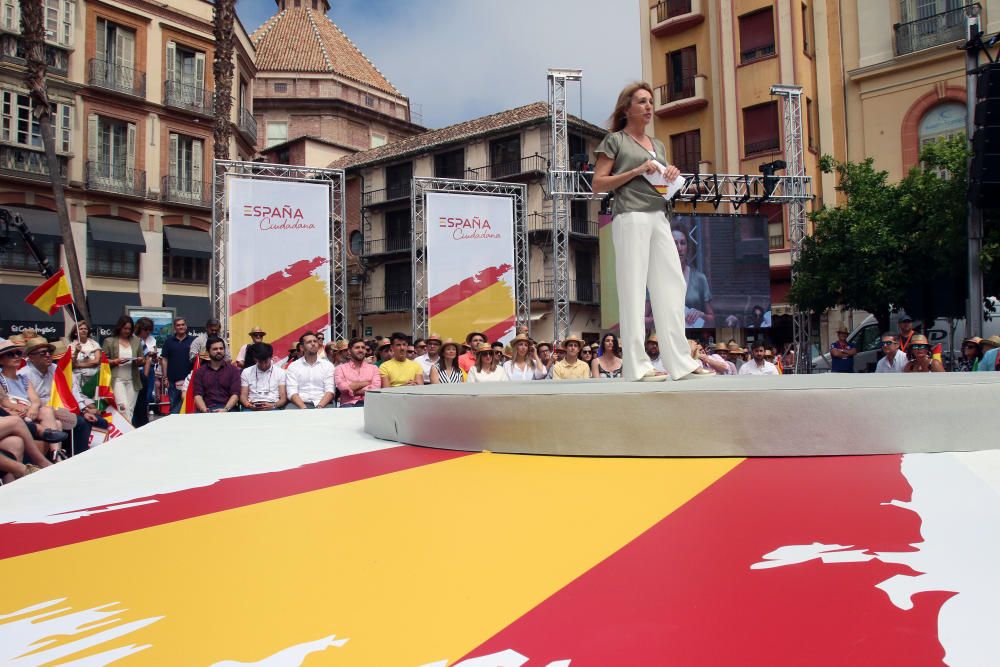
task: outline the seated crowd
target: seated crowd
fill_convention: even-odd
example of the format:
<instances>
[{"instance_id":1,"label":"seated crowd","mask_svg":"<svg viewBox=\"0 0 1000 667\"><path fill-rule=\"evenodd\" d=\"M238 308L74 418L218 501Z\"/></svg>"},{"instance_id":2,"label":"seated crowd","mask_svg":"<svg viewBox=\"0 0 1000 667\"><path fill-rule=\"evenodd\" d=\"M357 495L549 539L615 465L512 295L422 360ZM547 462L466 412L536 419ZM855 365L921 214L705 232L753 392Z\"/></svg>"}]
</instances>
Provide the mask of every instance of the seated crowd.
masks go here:
<instances>
[{"instance_id":1,"label":"seated crowd","mask_svg":"<svg viewBox=\"0 0 1000 667\"><path fill-rule=\"evenodd\" d=\"M523 328L506 344L472 331L461 342L433 334L423 339L396 332L389 337L324 342L324 334L308 331L280 358L258 326L233 358L216 319L208 320L205 333L190 337L184 317L174 318L173 332L158 349L151 320L122 317L101 345L90 337L91 328L84 322L73 328L69 341L50 342L30 331L0 341L0 482L7 482L87 449L92 429L110 427L95 406L95 381L104 356L111 370L110 385L119 412L136 427L148 423L151 407L180 413L185 393L192 399L186 412L263 411L363 407L368 390L421 384L615 379L622 377L622 352L616 335L610 332L591 345L575 335L553 343L533 340ZM690 340L691 356L717 375L777 375L794 372L795 352L790 345L782 353L759 341L744 349L733 340L709 346ZM922 334L907 335L905 349L898 334L888 333L881 337L882 355L875 372L940 372L946 370ZM956 371L1000 371L1000 336L965 339ZM57 361L71 354L73 377L71 391L80 409L78 414L49 406ZM842 328L830 352L834 372L852 370L857 349L846 341L846 331ZM648 335L644 349L657 370L664 372L656 334Z\"/></svg>"}]
</instances>

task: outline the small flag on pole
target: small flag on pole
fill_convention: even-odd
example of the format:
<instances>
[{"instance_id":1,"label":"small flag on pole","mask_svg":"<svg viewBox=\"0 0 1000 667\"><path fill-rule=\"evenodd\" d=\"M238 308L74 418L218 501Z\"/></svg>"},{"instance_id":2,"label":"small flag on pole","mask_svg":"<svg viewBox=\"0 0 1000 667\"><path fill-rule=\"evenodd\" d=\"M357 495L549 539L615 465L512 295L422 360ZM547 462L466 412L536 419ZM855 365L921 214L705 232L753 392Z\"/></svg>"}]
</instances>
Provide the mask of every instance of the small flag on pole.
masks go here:
<instances>
[{"instance_id":1,"label":"small flag on pole","mask_svg":"<svg viewBox=\"0 0 1000 667\"><path fill-rule=\"evenodd\" d=\"M101 357L101 363L99 367L99 371L93 375L81 389L84 394L94 399L99 405L99 410L105 405L117 406L111 387L111 368L106 354L102 350Z\"/></svg>"},{"instance_id":2,"label":"small flag on pole","mask_svg":"<svg viewBox=\"0 0 1000 667\"><path fill-rule=\"evenodd\" d=\"M49 405L54 408L65 408L75 414L80 414L80 407L72 392L72 384L73 380L71 360L72 362L72 354L66 353L58 361L52 383Z\"/></svg>"},{"instance_id":3,"label":"small flag on pole","mask_svg":"<svg viewBox=\"0 0 1000 667\"><path fill-rule=\"evenodd\" d=\"M194 362L193 368L187 382L187 386L185 390L179 414L192 414L196 412L196 408L194 400L194 390L193 381L194 375L199 369L201 361L200 356L196 354Z\"/></svg>"},{"instance_id":4,"label":"small flag on pole","mask_svg":"<svg viewBox=\"0 0 1000 667\"><path fill-rule=\"evenodd\" d=\"M59 308L73 303L71 291L65 277L64 270L60 269L25 298L25 302L52 316Z\"/></svg>"}]
</instances>

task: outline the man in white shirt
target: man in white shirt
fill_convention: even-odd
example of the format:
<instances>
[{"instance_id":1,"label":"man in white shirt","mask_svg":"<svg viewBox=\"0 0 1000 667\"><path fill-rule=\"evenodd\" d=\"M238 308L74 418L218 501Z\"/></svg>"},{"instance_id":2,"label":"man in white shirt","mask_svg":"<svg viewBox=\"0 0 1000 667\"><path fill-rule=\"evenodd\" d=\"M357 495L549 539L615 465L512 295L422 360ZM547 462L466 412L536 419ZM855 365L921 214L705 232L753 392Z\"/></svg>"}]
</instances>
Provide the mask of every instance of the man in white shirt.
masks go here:
<instances>
[{"instance_id":1,"label":"man in white shirt","mask_svg":"<svg viewBox=\"0 0 1000 667\"><path fill-rule=\"evenodd\" d=\"M895 334L884 334L881 339L881 346L886 355L879 360L876 366L876 373L901 373L907 362L906 356L900 349L898 338Z\"/></svg>"},{"instance_id":2,"label":"man in white shirt","mask_svg":"<svg viewBox=\"0 0 1000 667\"><path fill-rule=\"evenodd\" d=\"M779 374L773 363L767 361L765 358L766 349L763 343L759 341L752 344L752 359L741 366L738 372L739 376L754 375L771 375L778 376Z\"/></svg>"},{"instance_id":3,"label":"man in white shirt","mask_svg":"<svg viewBox=\"0 0 1000 667\"><path fill-rule=\"evenodd\" d=\"M334 367L324 355L319 355L320 343L315 333L307 332L299 338L303 348L303 356L295 361L286 370L286 388L289 402L285 409L301 409L324 408L331 406L334 398Z\"/></svg>"},{"instance_id":4,"label":"man in white shirt","mask_svg":"<svg viewBox=\"0 0 1000 667\"><path fill-rule=\"evenodd\" d=\"M423 368L424 384L430 384L430 370L438 361L440 355L441 339L438 334L432 333L425 341L427 352L413 359Z\"/></svg>"},{"instance_id":5,"label":"man in white shirt","mask_svg":"<svg viewBox=\"0 0 1000 667\"><path fill-rule=\"evenodd\" d=\"M283 408L287 402L286 381L286 372L273 362L273 349L270 344L259 342L250 345L250 356L257 362L241 372L241 384L240 403L244 410L255 411L269 411Z\"/></svg>"}]
</instances>

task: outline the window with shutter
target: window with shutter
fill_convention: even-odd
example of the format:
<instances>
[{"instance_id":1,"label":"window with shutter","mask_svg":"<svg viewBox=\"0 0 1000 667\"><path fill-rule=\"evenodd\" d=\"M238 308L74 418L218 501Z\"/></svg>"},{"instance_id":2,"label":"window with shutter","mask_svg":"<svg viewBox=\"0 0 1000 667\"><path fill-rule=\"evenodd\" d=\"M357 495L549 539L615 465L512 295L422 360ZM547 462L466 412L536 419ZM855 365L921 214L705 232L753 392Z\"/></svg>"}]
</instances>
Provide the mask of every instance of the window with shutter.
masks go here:
<instances>
[{"instance_id":1,"label":"window with shutter","mask_svg":"<svg viewBox=\"0 0 1000 667\"><path fill-rule=\"evenodd\" d=\"M697 54L695 45L667 54L668 85L668 101L671 102L695 96L695 76L697 72Z\"/></svg>"},{"instance_id":2,"label":"window with shutter","mask_svg":"<svg viewBox=\"0 0 1000 667\"><path fill-rule=\"evenodd\" d=\"M743 112L744 155L746 156L776 151L780 148L780 136L777 101L745 108Z\"/></svg>"},{"instance_id":3,"label":"window with shutter","mask_svg":"<svg viewBox=\"0 0 1000 667\"><path fill-rule=\"evenodd\" d=\"M683 173L698 173L701 159L700 144L700 130L695 130L671 136L671 161Z\"/></svg>"},{"instance_id":4,"label":"window with shutter","mask_svg":"<svg viewBox=\"0 0 1000 667\"><path fill-rule=\"evenodd\" d=\"M770 56L775 54L775 41L773 19L773 9L769 7L759 11L744 15L739 17L739 27L741 63L745 63Z\"/></svg>"}]
</instances>

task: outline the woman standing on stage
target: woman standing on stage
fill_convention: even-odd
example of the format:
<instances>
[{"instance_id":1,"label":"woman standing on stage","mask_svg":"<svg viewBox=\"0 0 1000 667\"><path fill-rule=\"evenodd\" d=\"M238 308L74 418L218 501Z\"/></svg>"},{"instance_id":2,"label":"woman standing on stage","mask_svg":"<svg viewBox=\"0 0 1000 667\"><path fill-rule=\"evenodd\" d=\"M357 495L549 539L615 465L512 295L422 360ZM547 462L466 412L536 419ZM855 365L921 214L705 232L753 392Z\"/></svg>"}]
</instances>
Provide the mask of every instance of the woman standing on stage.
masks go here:
<instances>
[{"instance_id":1,"label":"woman standing on stage","mask_svg":"<svg viewBox=\"0 0 1000 667\"><path fill-rule=\"evenodd\" d=\"M619 95L610 123L611 131L596 148L597 158L593 181L594 192L614 192L612 232L615 254L621 340L625 380L665 380L667 375L655 370L644 349L645 329L644 323L645 295L648 288L664 366L673 380L712 374L690 357L685 334L685 297L687 289L666 210L666 201L643 175L658 171L657 163L667 165L665 148L661 142L644 134L653 114L652 88L648 83L638 82L626 86ZM662 174L670 181L680 174L675 166L667 166Z\"/></svg>"}]
</instances>

